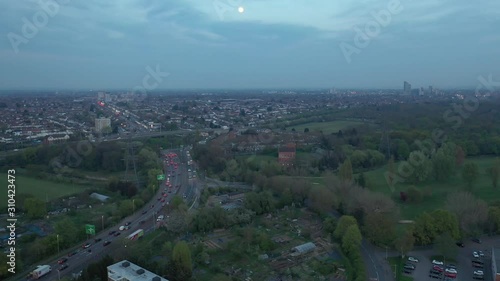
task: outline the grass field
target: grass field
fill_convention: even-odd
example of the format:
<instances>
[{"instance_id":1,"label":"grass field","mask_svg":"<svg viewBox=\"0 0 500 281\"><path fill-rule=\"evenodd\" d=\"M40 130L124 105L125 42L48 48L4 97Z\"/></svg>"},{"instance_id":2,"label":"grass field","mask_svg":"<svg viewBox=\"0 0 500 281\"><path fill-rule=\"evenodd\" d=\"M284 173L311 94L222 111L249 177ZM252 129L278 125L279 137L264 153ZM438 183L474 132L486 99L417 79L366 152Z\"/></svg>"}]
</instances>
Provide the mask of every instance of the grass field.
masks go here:
<instances>
[{"instance_id":1,"label":"grass field","mask_svg":"<svg viewBox=\"0 0 500 281\"><path fill-rule=\"evenodd\" d=\"M311 132L317 131L321 131L325 134L337 133L338 131L354 126L358 126L366 123L355 121L331 121L329 122L319 122L302 124L300 125L287 127L287 130L290 130L294 128L298 132L304 132L304 129L308 127Z\"/></svg>"},{"instance_id":2,"label":"grass field","mask_svg":"<svg viewBox=\"0 0 500 281\"><path fill-rule=\"evenodd\" d=\"M64 183L57 183L50 181L32 178L24 176L17 175L15 178L15 187L16 194L25 193L32 194L38 198L45 200L46 199L51 199L58 198L63 196L80 192L86 188L86 186L76 185ZM7 208L7 192L3 191L0 195L0 208Z\"/></svg>"},{"instance_id":3,"label":"grass field","mask_svg":"<svg viewBox=\"0 0 500 281\"><path fill-rule=\"evenodd\" d=\"M404 260L403 260L399 257L390 257L392 258L388 258L389 264L390 264L393 271L394 271L395 267L397 269L396 276L396 280L399 281L412 281L413 279L412 277L406 276L402 274L402 269L404 265Z\"/></svg>"},{"instance_id":4,"label":"grass field","mask_svg":"<svg viewBox=\"0 0 500 281\"><path fill-rule=\"evenodd\" d=\"M462 191L469 191L465 184L461 178L461 173L459 170L448 182L431 182L414 185L422 190L428 190L431 195L425 198L421 204L401 203L400 205L402 219L412 219L424 211L429 211L444 207L444 203L447 197L451 192ZM500 199L498 195L498 190L493 189L490 177L486 174L486 170L493 162L495 157L481 157L479 158L472 158L466 159L466 162L475 162L479 167L480 176L471 191L475 196L488 202ZM384 173L387 172L387 166L364 173L367 179L368 187L372 190L384 193L390 196L394 195L388 185L385 178ZM413 184L407 183L399 183L395 185L394 193L398 196L401 191L405 191ZM399 163L395 164L397 168Z\"/></svg>"}]
</instances>

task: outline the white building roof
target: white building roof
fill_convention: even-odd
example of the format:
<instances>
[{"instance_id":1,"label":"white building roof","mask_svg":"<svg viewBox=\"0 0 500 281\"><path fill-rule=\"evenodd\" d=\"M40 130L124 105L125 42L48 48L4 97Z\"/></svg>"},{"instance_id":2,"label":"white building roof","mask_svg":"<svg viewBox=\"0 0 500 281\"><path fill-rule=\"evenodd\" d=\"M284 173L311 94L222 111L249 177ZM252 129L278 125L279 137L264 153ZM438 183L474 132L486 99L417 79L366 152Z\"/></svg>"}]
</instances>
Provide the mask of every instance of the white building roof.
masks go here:
<instances>
[{"instance_id":1,"label":"white building roof","mask_svg":"<svg viewBox=\"0 0 500 281\"><path fill-rule=\"evenodd\" d=\"M108 273L108 280L119 281L169 281L166 279L161 277L156 274L144 269L137 265L126 260L122 261L114 264L107 267Z\"/></svg>"}]
</instances>

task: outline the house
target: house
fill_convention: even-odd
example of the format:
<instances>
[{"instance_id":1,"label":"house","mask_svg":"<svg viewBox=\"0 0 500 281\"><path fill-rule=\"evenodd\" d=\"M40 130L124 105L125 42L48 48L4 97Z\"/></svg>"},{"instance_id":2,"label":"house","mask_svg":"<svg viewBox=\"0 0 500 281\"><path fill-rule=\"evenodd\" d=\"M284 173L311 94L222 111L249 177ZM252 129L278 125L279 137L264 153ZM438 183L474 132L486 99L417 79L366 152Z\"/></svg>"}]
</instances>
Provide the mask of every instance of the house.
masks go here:
<instances>
[{"instance_id":1,"label":"house","mask_svg":"<svg viewBox=\"0 0 500 281\"><path fill-rule=\"evenodd\" d=\"M292 166L295 160L296 156L296 146L293 142L283 147L279 148L278 163L284 166Z\"/></svg>"}]
</instances>

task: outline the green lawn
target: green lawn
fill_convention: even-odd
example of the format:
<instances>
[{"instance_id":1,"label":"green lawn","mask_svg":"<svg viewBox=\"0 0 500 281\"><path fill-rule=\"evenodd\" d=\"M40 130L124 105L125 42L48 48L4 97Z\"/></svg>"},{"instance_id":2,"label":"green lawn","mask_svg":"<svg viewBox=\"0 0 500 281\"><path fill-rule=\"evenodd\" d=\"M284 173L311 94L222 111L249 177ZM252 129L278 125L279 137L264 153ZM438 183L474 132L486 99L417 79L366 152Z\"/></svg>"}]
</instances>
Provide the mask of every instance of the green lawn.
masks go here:
<instances>
[{"instance_id":1,"label":"green lawn","mask_svg":"<svg viewBox=\"0 0 500 281\"><path fill-rule=\"evenodd\" d=\"M459 170L455 176L451 178L448 182L439 183L435 182L424 183L415 185L415 186L428 191L430 196L424 198L423 202L419 204L409 204L411 203L400 204L402 219L412 219L422 212L432 210L443 207L445 201L449 193L459 191L468 191L466 185L461 178L461 174ZM499 199L498 194L498 190L493 189L490 178L486 173L486 169L491 165L495 158L493 157L481 157L479 158L469 158L465 162L475 162L479 167L480 175L471 192L477 197L488 202ZM387 167L377 169L365 173L369 189L389 195L398 195L401 191L405 191L413 184L405 183L399 183L395 186L393 194L387 183L384 175L387 171ZM395 164L397 168L399 163Z\"/></svg>"},{"instance_id":2,"label":"green lawn","mask_svg":"<svg viewBox=\"0 0 500 281\"><path fill-rule=\"evenodd\" d=\"M23 193L32 194L37 197L44 200L58 198L63 196L80 192L87 188L86 186L64 183L60 183L28 177L19 175L16 175L15 180L16 191L16 195ZM7 208L7 192L2 192L0 195L0 208Z\"/></svg>"},{"instance_id":3,"label":"green lawn","mask_svg":"<svg viewBox=\"0 0 500 281\"><path fill-rule=\"evenodd\" d=\"M405 261L400 258L402 257L389 257L388 260L391 267L391 271L392 269L393 273L396 268L396 281L413 281L413 278L410 277L402 274L402 269Z\"/></svg>"},{"instance_id":4,"label":"green lawn","mask_svg":"<svg viewBox=\"0 0 500 281\"><path fill-rule=\"evenodd\" d=\"M290 130L294 128L298 132L304 132L304 129L308 127L311 132L317 131L321 131L325 134L337 133L338 131L354 126L358 126L366 123L358 121L331 121L329 122L318 122L302 124L300 125L287 127L287 130Z\"/></svg>"}]
</instances>

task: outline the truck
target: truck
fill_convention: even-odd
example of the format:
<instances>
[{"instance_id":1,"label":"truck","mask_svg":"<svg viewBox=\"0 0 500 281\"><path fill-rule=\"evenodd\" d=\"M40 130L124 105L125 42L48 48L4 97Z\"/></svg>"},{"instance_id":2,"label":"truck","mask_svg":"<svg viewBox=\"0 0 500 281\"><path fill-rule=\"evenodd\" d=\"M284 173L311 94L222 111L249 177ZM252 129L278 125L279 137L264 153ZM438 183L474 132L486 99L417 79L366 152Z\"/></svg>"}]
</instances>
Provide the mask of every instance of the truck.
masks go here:
<instances>
[{"instance_id":1,"label":"truck","mask_svg":"<svg viewBox=\"0 0 500 281\"><path fill-rule=\"evenodd\" d=\"M138 230L129 235L127 238L131 240L135 240L143 236L144 232L144 230L142 229L138 229Z\"/></svg>"},{"instance_id":2,"label":"truck","mask_svg":"<svg viewBox=\"0 0 500 281\"><path fill-rule=\"evenodd\" d=\"M38 265L36 269L31 273L32 278L34 279L38 279L47 274L51 272L52 269L50 265Z\"/></svg>"}]
</instances>

